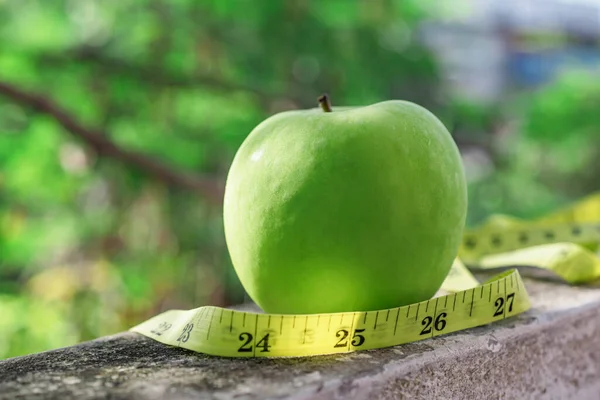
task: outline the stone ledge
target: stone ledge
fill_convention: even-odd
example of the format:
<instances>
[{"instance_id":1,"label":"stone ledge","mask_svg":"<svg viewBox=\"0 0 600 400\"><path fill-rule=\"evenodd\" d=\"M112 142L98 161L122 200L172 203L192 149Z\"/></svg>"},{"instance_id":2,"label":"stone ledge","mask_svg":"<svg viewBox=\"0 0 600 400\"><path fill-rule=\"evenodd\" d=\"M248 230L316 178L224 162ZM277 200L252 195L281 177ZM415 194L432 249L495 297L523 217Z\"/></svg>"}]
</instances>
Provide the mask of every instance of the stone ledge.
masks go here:
<instances>
[{"instance_id":1,"label":"stone ledge","mask_svg":"<svg viewBox=\"0 0 600 400\"><path fill-rule=\"evenodd\" d=\"M348 354L297 359L229 359L209 356L167 346L133 333L123 333L62 349L0 361L0 399L177 399L336 399L413 398L418 399L551 398L600 399L600 289L570 287L563 284L525 279L534 308L523 315L490 325L396 347Z\"/></svg>"}]
</instances>

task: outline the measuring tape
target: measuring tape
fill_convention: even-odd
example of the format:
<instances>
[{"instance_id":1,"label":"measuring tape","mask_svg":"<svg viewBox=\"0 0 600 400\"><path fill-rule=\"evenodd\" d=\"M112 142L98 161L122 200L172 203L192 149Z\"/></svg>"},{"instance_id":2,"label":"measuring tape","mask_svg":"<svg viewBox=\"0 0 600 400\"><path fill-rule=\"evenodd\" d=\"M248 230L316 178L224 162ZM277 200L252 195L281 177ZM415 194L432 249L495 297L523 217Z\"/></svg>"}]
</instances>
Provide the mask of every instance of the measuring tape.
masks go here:
<instances>
[{"instance_id":1,"label":"measuring tape","mask_svg":"<svg viewBox=\"0 0 600 400\"><path fill-rule=\"evenodd\" d=\"M292 357L331 354L386 347L417 341L486 324L522 313L530 308L530 300L518 270L512 267L531 267L539 271L545 271L570 283L592 282L600 279L600 260L595 252L600 244L600 194L589 197L568 208L534 221L523 221L508 217L494 217L477 229L465 232L459 255L442 287L443 291L452 293L406 306L378 311L299 315L261 314L208 306L186 311L178 310L167 311L130 329L165 344L216 356L235 357ZM473 269L508 269L481 285L461 261Z\"/></svg>"}]
</instances>

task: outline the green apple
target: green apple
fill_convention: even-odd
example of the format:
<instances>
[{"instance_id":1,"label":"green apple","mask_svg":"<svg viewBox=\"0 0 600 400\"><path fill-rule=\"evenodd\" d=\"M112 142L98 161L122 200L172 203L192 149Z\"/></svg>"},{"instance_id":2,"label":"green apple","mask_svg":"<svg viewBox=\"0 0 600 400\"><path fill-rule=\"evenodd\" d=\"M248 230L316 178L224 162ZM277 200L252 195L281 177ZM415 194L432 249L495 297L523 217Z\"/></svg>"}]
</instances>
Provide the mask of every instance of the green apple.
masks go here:
<instances>
[{"instance_id":1,"label":"green apple","mask_svg":"<svg viewBox=\"0 0 600 400\"><path fill-rule=\"evenodd\" d=\"M327 99L321 98L322 108L284 112L270 117L253 130L237 152L227 178L224 203L224 221L227 244L235 270L248 294L266 312L288 314L363 311L396 307L424 300L434 295L447 275L457 253L465 222L467 203L465 176L459 151L447 129L432 113L422 107L408 101L387 101L364 107L331 109Z\"/></svg>"}]
</instances>

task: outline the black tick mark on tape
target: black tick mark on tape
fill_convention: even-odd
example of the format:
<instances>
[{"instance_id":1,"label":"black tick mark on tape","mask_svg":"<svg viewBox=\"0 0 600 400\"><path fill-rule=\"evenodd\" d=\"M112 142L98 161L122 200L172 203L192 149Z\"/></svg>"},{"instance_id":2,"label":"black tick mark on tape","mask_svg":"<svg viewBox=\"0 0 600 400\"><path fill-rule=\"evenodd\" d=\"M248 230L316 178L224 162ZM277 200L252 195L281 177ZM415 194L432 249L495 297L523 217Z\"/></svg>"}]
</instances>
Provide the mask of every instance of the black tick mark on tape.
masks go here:
<instances>
[{"instance_id":1,"label":"black tick mark on tape","mask_svg":"<svg viewBox=\"0 0 600 400\"><path fill-rule=\"evenodd\" d=\"M492 244L497 247L501 245L502 242L500 238L501 237L495 236L491 239Z\"/></svg>"},{"instance_id":2,"label":"black tick mark on tape","mask_svg":"<svg viewBox=\"0 0 600 400\"><path fill-rule=\"evenodd\" d=\"M527 234L526 233L522 233L519 235L519 239L520 243L527 243L529 240L529 238Z\"/></svg>"},{"instance_id":3,"label":"black tick mark on tape","mask_svg":"<svg viewBox=\"0 0 600 400\"><path fill-rule=\"evenodd\" d=\"M471 249L473 249L476 245L477 244L475 239L471 238L469 238L465 240L465 246Z\"/></svg>"}]
</instances>

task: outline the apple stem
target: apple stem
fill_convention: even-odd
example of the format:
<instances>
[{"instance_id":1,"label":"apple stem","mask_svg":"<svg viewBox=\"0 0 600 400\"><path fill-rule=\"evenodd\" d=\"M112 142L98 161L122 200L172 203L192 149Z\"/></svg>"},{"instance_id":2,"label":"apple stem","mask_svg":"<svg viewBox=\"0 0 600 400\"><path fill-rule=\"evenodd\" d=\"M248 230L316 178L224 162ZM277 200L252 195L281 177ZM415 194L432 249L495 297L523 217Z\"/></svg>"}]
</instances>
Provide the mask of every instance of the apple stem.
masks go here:
<instances>
[{"instance_id":1,"label":"apple stem","mask_svg":"<svg viewBox=\"0 0 600 400\"><path fill-rule=\"evenodd\" d=\"M326 94L322 94L324 95L319 96L318 101L321 107L324 112L332 112L332 109L330 100L328 95Z\"/></svg>"}]
</instances>

